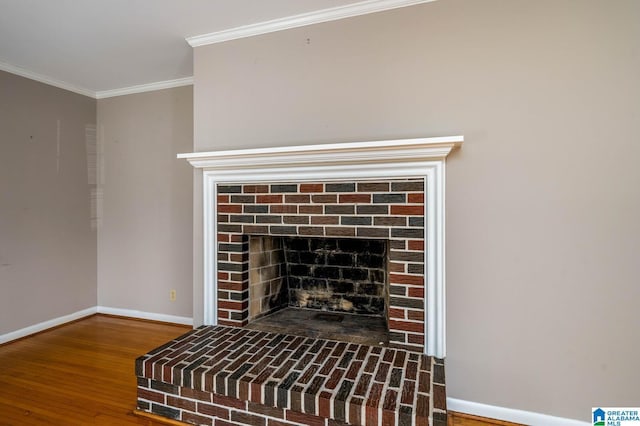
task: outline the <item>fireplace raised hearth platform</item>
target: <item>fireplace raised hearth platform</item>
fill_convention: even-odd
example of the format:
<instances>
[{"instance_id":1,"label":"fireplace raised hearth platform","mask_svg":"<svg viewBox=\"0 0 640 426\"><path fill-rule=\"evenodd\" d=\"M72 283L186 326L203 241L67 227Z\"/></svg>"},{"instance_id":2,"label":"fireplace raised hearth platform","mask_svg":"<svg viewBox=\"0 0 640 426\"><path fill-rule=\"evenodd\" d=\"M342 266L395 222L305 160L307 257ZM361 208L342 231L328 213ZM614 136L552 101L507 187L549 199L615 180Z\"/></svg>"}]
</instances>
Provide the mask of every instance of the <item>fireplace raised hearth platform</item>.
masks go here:
<instances>
[{"instance_id":1,"label":"fireplace raised hearth platform","mask_svg":"<svg viewBox=\"0 0 640 426\"><path fill-rule=\"evenodd\" d=\"M447 418L444 367L443 360L412 351L322 339L223 326L201 326L136 359L136 373L138 380L138 409L171 419L198 425L254 425L271 426L294 425L385 425L422 425L445 426Z\"/></svg>"}]
</instances>

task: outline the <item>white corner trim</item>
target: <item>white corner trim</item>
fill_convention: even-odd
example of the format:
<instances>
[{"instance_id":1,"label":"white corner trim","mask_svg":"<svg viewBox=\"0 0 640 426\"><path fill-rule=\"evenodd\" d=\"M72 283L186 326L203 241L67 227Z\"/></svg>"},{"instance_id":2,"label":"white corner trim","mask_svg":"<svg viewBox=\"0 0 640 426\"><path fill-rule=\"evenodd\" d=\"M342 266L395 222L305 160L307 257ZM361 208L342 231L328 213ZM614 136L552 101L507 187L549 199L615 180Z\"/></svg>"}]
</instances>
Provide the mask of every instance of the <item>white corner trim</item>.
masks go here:
<instances>
[{"instance_id":1,"label":"white corner trim","mask_svg":"<svg viewBox=\"0 0 640 426\"><path fill-rule=\"evenodd\" d=\"M1 335L0 336L0 344L6 343L15 340L52 328L66 323L92 315L98 312L95 306L66 315L46 321L30 326L11 332Z\"/></svg>"},{"instance_id":2,"label":"white corner trim","mask_svg":"<svg viewBox=\"0 0 640 426\"><path fill-rule=\"evenodd\" d=\"M193 85L194 77L187 77L178 79L157 82L127 87L118 89L99 91L95 93L95 99L101 99L132 94L154 91L171 88Z\"/></svg>"},{"instance_id":3,"label":"white corner trim","mask_svg":"<svg viewBox=\"0 0 640 426\"><path fill-rule=\"evenodd\" d=\"M452 398L447 398L447 410L484 417L527 425L536 426L587 426L592 424L587 422L578 420L559 417L533 412L490 405L478 403ZM590 413L590 406L586 412Z\"/></svg>"},{"instance_id":4,"label":"white corner trim","mask_svg":"<svg viewBox=\"0 0 640 426\"><path fill-rule=\"evenodd\" d=\"M69 91L92 98L96 98L96 92L59 80L30 71L7 63L0 62L0 70L4 71L43 83L52 86Z\"/></svg>"},{"instance_id":5,"label":"white corner trim","mask_svg":"<svg viewBox=\"0 0 640 426\"><path fill-rule=\"evenodd\" d=\"M418 4L431 2L437 0L366 0L355 3L286 17L242 26L206 34L189 37L185 39L192 47L196 47L264 34L326 22L404 7Z\"/></svg>"},{"instance_id":6,"label":"white corner trim","mask_svg":"<svg viewBox=\"0 0 640 426\"><path fill-rule=\"evenodd\" d=\"M150 320L187 325L193 325L193 318L156 313L134 310L99 306L97 308L97 313L127 317Z\"/></svg>"}]
</instances>

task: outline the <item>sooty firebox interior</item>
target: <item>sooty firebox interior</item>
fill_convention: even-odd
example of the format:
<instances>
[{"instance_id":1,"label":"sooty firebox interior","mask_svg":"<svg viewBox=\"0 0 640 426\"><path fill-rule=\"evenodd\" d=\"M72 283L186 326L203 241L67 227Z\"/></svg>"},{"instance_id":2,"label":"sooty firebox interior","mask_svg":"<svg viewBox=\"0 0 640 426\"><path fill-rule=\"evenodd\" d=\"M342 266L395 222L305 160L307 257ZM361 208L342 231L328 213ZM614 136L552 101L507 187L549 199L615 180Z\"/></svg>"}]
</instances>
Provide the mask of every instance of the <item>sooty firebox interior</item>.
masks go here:
<instances>
[{"instance_id":1,"label":"sooty firebox interior","mask_svg":"<svg viewBox=\"0 0 640 426\"><path fill-rule=\"evenodd\" d=\"M251 236L249 243L250 248L249 267L250 276L249 295L249 328L272 331L372 344L386 344L388 340L386 307L388 298L387 283L387 241L370 239L310 238L266 236Z\"/></svg>"}]
</instances>

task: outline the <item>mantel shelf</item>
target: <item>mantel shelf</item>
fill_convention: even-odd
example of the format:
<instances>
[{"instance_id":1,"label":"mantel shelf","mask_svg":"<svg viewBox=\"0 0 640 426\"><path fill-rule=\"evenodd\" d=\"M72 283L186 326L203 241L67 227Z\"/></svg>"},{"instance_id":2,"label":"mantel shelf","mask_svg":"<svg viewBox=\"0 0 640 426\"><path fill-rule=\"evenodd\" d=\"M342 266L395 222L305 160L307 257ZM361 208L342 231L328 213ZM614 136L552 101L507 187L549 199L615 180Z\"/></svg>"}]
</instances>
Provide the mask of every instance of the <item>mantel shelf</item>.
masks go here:
<instances>
[{"instance_id":1,"label":"mantel shelf","mask_svg":"<svg viewBox=\"0 0 640 426\"><path fill-rule=\"evenodd\" d=\"M194 168L219 169L249 169L287 165L290 166L320 164L324 165L335 164L356 164L381 162L390 163L412 161L439 160L446 158L449 153L463 143L463 136L452 136L448 137L439 137L330 144L308 145L251 149L199 152L178 154L178 158L187 160Z\"/></svg>"}]
</instances>

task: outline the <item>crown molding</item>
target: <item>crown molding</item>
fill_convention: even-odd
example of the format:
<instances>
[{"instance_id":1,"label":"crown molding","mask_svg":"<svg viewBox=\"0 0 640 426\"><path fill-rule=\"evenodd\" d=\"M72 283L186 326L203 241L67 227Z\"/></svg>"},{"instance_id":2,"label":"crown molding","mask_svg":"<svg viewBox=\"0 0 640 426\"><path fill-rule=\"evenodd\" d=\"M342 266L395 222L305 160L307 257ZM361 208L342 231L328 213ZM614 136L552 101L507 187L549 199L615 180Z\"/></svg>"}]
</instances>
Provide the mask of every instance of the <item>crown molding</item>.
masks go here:
<instances>
[{"instance_id":1,"label":"crown molding","mask_svg":"<svg viewBox=\"0 0 640 426\"><path fill-rule=\"evenodd\" d=\"M100 99L131 94L153 91L184 86L193 85L193 77L189 77L138 85L117 89L98 91L97 92L45 76L4 62L0 62L0 70L36 81L65 90L69 91L95 99Z\"/></svg>"},{"instance_id":2,"label":"crown molding","mask_svg":"<svg viewBox=\"0 0 640 426\"><path fill-rule=\"evenodd\" d=\"M59 80L30 71L4 62L0 62L0 70L46 84L52 86L86 96L93 98L96 98L96 92Z\"/></svg>"},{"instance_id":3,"label":"crown molding","mask_svg":"<svg viewBox=\"0 0 640 426\"><path fill-rule=\"evenodd\" d=\"M185 39L192 47L196 47L264 34L320 23L343 19L387 10L436 1L437 0L366 0L352 4L320 10L262 22L233 28L206 34L189 37Z\"/></svg>"},{"instance_id":4,"label":"crown molding","mask_svg":"<svg viewBox=\"0 0 640 426\"><path fill-rule=\"evenodd\" d=\"M157 82L133 86L117 89L101 91L96 92L95 97L97 99L101 99L125 95L148 92L153 91L184 86L193 85L194 77L187 77L178 79Z\"/></svg>"}]
</instances>

